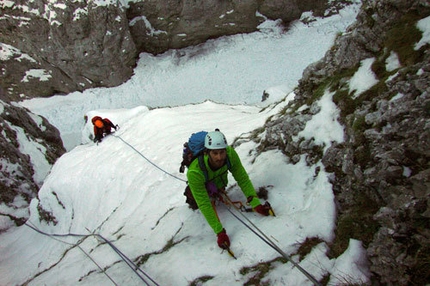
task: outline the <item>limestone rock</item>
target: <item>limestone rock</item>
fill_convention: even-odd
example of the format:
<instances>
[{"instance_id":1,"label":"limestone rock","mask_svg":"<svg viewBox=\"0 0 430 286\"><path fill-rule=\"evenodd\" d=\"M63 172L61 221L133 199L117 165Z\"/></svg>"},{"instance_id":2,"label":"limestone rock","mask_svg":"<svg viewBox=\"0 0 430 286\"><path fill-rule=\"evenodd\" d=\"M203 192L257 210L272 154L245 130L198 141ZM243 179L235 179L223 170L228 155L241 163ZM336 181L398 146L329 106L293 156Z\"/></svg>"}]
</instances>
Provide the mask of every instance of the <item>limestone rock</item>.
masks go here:
<instances>
[{"instance_id":1,"label":"limestone rock","mask_svg":"<svg viewBox=\"0 0 430 286\"><path fill-rule=\"evenodd\" d=\"M305 71L295 92L296 96L289 109L298 111L274 119L266 123L264 136L261 140L260 151L276 148L283 150L290 162L295 163L299 158L297 154L304 155L309 166L321 159L327 172L334 174L330 177L338 208L338 223L351 222L350 229L356 239L362 240L367 250L374 282L390 285L423 285L429 282L428 254L430 249L429 221L430 207L430 85L430 55L428 45L415 50L415 44L421 39L422 33L415 28L417 21L430 15L430 7L427 1L364 1L356 22L348 29L348 33L337 38L335 44L320 61L309 66ZM324 153L318 156L318 148L311 139L296 138L314 112L304 108L314 103L310 100L321 97L321 90L334 92L333 99L342 113L339 120L345 128L344 142L330 144ZM349 89L349 83L363 60L373 58L372 70L379 82L359 96ZM393 54L398 56L401 65L393 69L388 68L387 59ZM337 229L346 229L346 225L339 225Z\"/></svg>"},{"instance_id":2,"label":"limestone rock","mask_svg":"<svg viewBox=\"0 0 430 286\"><path fill-rule=\"evenodd\" d=\"M131 37L125 12L119 7L113 5L105 6L94 6L85 2L57 2L44 5L42 1L17 1L3 3L4 16L0 21L0 33L1 51L4 56L2 60L3 71L1 75L2 86L10 100L17 100L28 97L43 96L50 96L54 94L65 94L74 91L81 91L87 88L104 86L109 87L119 85L128 79L132 74L137 53L132 37Z\"/></svg>"},{"instance_id":3,"label":"limestone rock","mask_svg":"<svg viewBox=\"0 0 430 286\"><path fill-rule=\"evenodd\" d=\"M0 60L2 68L1 85L11 100L71 93L89 88L117 86L130 78L140 53L147 52L154 54L162 53L170 49L176 49L199 44L211 39L223 36L256 31L258 25L265 19L282 19L286 24L299 18L302 12L313 10L316 15L322 15L327 5L326 1L267 0L263 1L252 0L248 1L234 0L230 1L158 0L133 1L124 6L119 2L107 1L105 6L96 6L95 2L59 0L52 2L21 0L1 2L0 7L4 16L0 17L0 51L4 56Z\"/></svg>"},{"instance_id":4,"label":"limestone rock","mask_svg":"<svg viewBox=\"0 0 430 286\"><path fill-rule=\"evenodd\" d=\"M5 100L5 96L0 88L0 143L1 147L0 156L1 165L0 172L0 202L2 205L2 210L0 213L0 233L15 225L21 225L29 218L28 207L31 199L37 196L37 193L42 184L47 173L58 157L62 155L65 151L57 129L51 125L42 117L33 114L21 107L9 104ZM39 159L45 157L45 161Z\"/></svg>"}]
</instances>

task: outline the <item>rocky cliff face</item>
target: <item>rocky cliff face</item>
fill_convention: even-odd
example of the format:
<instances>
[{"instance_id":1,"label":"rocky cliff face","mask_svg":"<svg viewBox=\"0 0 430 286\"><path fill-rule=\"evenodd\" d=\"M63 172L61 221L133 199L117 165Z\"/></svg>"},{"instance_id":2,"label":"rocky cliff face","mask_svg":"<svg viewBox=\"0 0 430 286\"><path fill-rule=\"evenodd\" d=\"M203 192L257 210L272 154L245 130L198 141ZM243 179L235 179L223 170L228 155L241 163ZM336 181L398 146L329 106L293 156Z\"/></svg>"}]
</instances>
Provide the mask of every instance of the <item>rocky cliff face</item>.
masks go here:
<instances>
[{"instance_id":1,"label":"rocky cliff face","mask_svg":"<svg viewBox=\"0 0 430 286\"><path fill-rule=\"evenodd\" d=\"M0 154L0 233L15 225L22 225L29 217L28 208L31 199L37 196L38 191L45 177L57 158L63 154L65 150L61 141L58 130L51 125L45 119L30 112L20 107L7 103L6 97L0 87L0 143L1 147Z\"/></svg>"},{"instance_id":2,"label":"rocky cliff face","mask_svg":"<svg viewBox=\"0 0 430 286\"><path fill-rule=\"evenodd\" d=\"M350 237L363 241L367 249L374 280L387 285L423 285L430 282L429 254L430 250L430 90L430 56L428 44L419 44L423 34L417 27L418 21L430 15L429 1L364 1L356 23L347 34L340 36L333 47L322 60L307 68L296 92L296 98L282 114L268 122L260 146L261 150L276 148L282 149L293 163L300 159L300 154L305 154L308 164L323 163L327 171L333 174L331 178L339 213L335 241L330 243L334 257L346 249ZM316 102L327 92L332 94L333 100L341 111L339 120L344 126L344 142L322 146L311 140L296 137L310 119L321 110ZM370 66L374 81L364 92L353 89L353 76L366 64Z\"/></svg>"},{"instance_id":3,"label":"rocky cliff face","mask_svg":"<svg viewBox=\"0 0 430 286\"><path fill-rule=\"evenodd\" d=\"M196 1L186 0L184 1L137 1L130 3L130 7L127 11L127 16L130 21L130 29L139 51L143 51L157 54L172 48L176 49L204 42L209 39L232 34L252 32L256 30L258 25L266 18L273 19L282 19L286 24L299 18L303 11L313 10L317 14L321 15L327 6L326 1L284 1L280 0L258 1L242 1L238 0L228 1Z\"/></svg>"},{"instance_id":4,"label":"rocky cliff face","mask_svg":"<svg viewBox=\"0 0 430 286\"><path fill-rule=\"evenodd\" d=\"M123 10L115 5L103 6L95 6L94 2L70 1L58 1L46 3L42 1L4 1L2 9L4 14L0 19L0 37L2 57L2 65L1 84L10 99L18 101L23 98L69 93L73 91L80 91L90 87L105 86L110 87L120 84L129 78L135 65L136 49L128 27L129 23Z\"/></svg>"},{"instance_id":5,"label":"rocky cliff face","mask_svg":"<svg viewBox=\"0 0 430 286\"><path fill-rule=\"evenodd\" d=\"M105 6L97 5L95 1L72 1L62 0L46 2L39 0L33 1L21 0L19 1L4 1L0 3L2 14L0 18L1 85L10 99L17 101L23 98L49 96L56 94L63 94L95 87L110 87L119 85L131 77L139 52L147 52L156 54L172 49L195 45L220 36L255 31L257 27L265 18L280 19L287 23L300 17L303 11L314 10L317 15L325 10L327 1L320 0L316 1L279 0L251 1L205 1L183 0L179 1L161 0L137 0L129 2L127 6L123 6L120 1L104 1Z\"/></svg>"}]
</instances>

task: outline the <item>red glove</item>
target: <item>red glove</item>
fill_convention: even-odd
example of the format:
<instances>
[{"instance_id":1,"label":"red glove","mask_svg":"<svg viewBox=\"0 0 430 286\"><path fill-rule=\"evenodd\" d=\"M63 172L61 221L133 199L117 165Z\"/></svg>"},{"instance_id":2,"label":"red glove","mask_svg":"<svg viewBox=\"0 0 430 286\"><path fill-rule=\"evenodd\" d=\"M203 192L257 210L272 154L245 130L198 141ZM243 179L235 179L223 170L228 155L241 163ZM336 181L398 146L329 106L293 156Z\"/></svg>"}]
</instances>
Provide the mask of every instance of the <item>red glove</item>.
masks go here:
<instances>
[{"instance_id":1,"label":"red glove","mask_svg":"<svg viewBox=\"0 0 430 286\"><path fill-rule=\"evenodd\" d=\"M269 212L271 209L270 205L264 204L266 205L259 204L261 205L256 206L254 209L254 210L262 215L267 216L269 216L270 213Z\"/></svg>"},{"instance_id":2,"label":"red glove","mask_svg":"<svg viewBox=\"0 0 430 286\"><path fill-rule=\"evenodd\" d=\"M230 247L230 241L228 235L227 236L226 232L224 228L220 233L217 234L217 242L219 247L223 249L226 249Z\"/></svg>"}]
</instances>

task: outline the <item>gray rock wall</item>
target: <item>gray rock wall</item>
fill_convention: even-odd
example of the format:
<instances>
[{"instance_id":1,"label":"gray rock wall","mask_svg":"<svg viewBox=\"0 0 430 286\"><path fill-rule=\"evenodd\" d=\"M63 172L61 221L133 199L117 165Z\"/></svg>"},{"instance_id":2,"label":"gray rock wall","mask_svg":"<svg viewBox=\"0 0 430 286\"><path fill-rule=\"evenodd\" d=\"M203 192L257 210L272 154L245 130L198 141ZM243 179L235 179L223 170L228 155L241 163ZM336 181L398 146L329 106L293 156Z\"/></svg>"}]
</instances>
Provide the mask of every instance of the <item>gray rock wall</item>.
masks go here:
<instances>
[{"instance_id":1,"label":"gray rock wall","mask_svg":"<svg viewBox=\"0 0 430 286\"><path fill-rule=\"evenodd\" d=\"M2 69L0 85L11 100L19 100L25 98L50 96L56 94L63 94L95 87L110 87L119 85L131 77L139 53L146 52L157 54L165 51L202 43L209 39L232 34L253 32L265 17L271 19L281 19L286 23L299 18L303 11L313 10L322 15L326 5L326 1L267 0L263 1L251 0L246 1L236 0L229 1L161 0L131 1L128 7L123 7L117 2L107 6L94 6L94 2L61 0L54 2L20 0L2 2L0 7L3 15L0 20L0 52L5 56L0 59L0 64ZM34 71L28 75L29 70Z\"/></svg>"},{"instance_id":2,"label":"gray rock wall","mask_svg":"<svg viewBox=\"0 0 430 286\"><path fill-rule=\"evenodd\" d=\"M322 161L327 171L333 174L331 178L338 208L338 216L335 242L329 242L334 256L340 255L346 248L350 238L361 240L366 248L375 285L424 285L430 282L429 254L430 250L430 119L430 56L428 43L417 50L414 45L422 39L422 32L417 29L417 21L430 15L430 4L426 1L364 1L356 22L345 35L340 36L332 48L323 59L307 68L296 92L296 98L285 111L286 115L278 116L265 125L265 134L260 143L261 150L280 148L292 163L297 162L300 154L305 154L308 165ZM345 141L341 143L334 143L325 151L311 139L292 140L306 126L306 122L320 111L314 104L325 91L334 92L333 99L341 111L340 121L345 129L344 135ZM358 69L362 60L374 58L371 70L379 81L361 95L349 90L350 80ZM391 61L394 54L399 65L389 69L387 62Z\"/></svg>"},{"instance_id":3,"label":"gray rock wall","mask_svg":"<svg viewBox=\"0 0 430 286\"><path fill-rule=\"evenodd\" d=\"M4 16L0 18L0 38L2 53L8 56L0 62L2 66L1 85L11 100L18 100L24 98L50 96L54 94L64 94L76 91L81 91L87 88L102 86L110 87L118 85L127 80L132 74L136 59L137 51L129 30L125 12L120 8L113 5L107 6L93 6L84 2L59 1L55 3L45 3L41 1L15 1L13 5L3 6ZM42 73L45 77L25 75L31 70L38 71L36 75ZM16 49L12 54L10 50Z\"/></svg>"},{"instance_id":4,"label":"gray rock wall","mask_svg":"<svg viewBox=\"0 0 430 286\"><path fill-rule=\"evenodd\" d=\"M10 227L23 224L29 217L28 207L32 198L36 197L43 180L37 172L44 170L49 170L49 166L53 165L57 158L65 152L58 130L51 125L43 118L31 113L27 110L7 103L6 97L0 87L0 199L2 206L0 214L0 233L7 230ZM34 161L33 159L39 160L44 157L46 161Z\"/></svg>"}]
</instances>

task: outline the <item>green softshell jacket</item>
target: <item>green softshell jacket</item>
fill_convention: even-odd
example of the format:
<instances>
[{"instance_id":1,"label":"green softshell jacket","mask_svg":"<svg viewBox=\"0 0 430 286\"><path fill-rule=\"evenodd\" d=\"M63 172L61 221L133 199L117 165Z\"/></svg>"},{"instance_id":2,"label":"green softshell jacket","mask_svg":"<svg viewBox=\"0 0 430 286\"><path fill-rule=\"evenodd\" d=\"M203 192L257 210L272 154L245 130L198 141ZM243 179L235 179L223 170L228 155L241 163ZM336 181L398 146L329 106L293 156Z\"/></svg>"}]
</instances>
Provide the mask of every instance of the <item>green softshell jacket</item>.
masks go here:
<instances>
[{"instance_id":1,"label":"green softshell jacket","mask_svg":"<svg viewBox=\"0 0 430 286\"><path fill-rule=\"evenodd\" d=\"M222 231L223 227L213 207L205 185L206 182L204 173L200 168L198 160L196 158L189 166L187 173L188 184L195 200L200 210L216 234L220 233ZM257 197L256 192L252 184L246 171L243 166L237 153L232 147L229 146L226 148L231 167L230 166L230 171L247 199L250 196L254 197L250 204L252 208L256 207L260 202ZM208 155L204 155L204 163L205 163L208 175L208 180L214 182L218 189L226 187L228 182L228 168L227 164L215 171L212 171L208 163Z\"/></svg>"}]
</instances>

